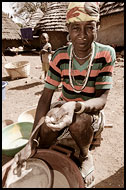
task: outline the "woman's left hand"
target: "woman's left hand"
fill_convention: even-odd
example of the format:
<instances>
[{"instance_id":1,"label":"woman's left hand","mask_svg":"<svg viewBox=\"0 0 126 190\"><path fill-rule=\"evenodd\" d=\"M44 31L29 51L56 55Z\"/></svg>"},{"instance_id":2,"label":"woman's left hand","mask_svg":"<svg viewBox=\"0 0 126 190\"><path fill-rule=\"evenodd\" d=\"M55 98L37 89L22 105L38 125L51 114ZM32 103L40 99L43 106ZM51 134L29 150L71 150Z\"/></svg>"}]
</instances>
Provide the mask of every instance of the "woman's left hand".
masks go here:
<instances>
[{"instance_id":1,"label":"woman's left hand","mask_svg":"<svg viewBox=\"0 0 126 190\"><path fill-rule=\"evenodd\" d=\"M47 114L45 119L46 125L54 131L59 131L65 127L71 124L73 119L74 111L76 106L76 102L72 101L71 101L69 102L68 102L64 104L59 108L55 107L57 108L52 108Z\"/></svg>"}]
</instances>

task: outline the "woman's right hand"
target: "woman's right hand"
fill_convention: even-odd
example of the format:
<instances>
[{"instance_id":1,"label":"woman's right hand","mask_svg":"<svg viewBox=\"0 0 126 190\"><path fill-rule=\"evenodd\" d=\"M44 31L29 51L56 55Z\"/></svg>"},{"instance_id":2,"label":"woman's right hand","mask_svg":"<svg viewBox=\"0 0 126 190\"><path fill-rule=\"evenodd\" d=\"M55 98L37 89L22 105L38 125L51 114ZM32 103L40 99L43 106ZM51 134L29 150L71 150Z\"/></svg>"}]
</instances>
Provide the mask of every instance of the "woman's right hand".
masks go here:
<instances>
[{"instance_id":1,"label":"woman's right hand","mask_svg":"<svg viewBox=\"0 0 126 190\"><path fill-rule=\"evenodd\" d=\"M65 127L70 125L72 123L75 107L76 109L76 102L72 101L64 103L60 108L55 107L57 108L52 108L47 114L45 118L45 122L48 127L54 131L59 131Z\"/></svg>"},{"instance_id":2,"label":"woman's right hand","mask_svg":"<svg viewBox=\"0 0 126 190\"><path fill-rule=\"evenodd\" d=\"M8 172L10 173L9 175L12 175L13 177L13 174L16 174L16 176L20 177L22 170L22 169L25 165L25 160L26 162L28 158L33 156L35 154L36 150L36 142L32 141L29 141L24 148L15 155L14 158L7 163L2 167L2 185L4 188L7 178L8 178Z\"/></svg>"},{"instance_id":3,"label":"woman's right hand","mask_svg":"<svg viewBox=\"0 0 126 190\"><path fill-rule=\"evenodd\" d=\"M15 161L18 165L18 163L21 164L29 158L31 157L36 153L37 143L32 140L28 142L25 147L14 156L14 163Z\"/></svg>"},{"instance_id":4,"label":"woman's right hand","mask_svg":"<svg viewBox=\"0 0 126 190\"><path fill-rule=\"evenodd\" d=\"M46 117L42 117L39 121L38 123L32 132L32 133L27 144L26 145L22 150L15 155L14 160L19 163L21 163L25 161L29 158L31 157L36 153L37 147L39 144L37 140L36 139L38 135L39 129L44 122L45 118Z\"/></svg>"}]
</instances>

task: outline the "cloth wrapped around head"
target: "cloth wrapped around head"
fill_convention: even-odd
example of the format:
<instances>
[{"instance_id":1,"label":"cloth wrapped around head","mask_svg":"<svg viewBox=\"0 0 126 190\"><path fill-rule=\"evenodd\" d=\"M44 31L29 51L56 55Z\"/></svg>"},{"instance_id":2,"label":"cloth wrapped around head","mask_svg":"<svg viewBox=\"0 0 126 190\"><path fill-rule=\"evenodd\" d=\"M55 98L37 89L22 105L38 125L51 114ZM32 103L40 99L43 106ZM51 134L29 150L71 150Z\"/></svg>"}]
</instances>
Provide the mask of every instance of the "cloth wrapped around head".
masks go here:
<instances>
[{"instance_id":1,"label":"cloth wrapped around head","mask_svg":"<svg viewBox=\"0 0 126 190\"><path fill-rule=\"evenodd\" d=\"M99 21L100 13L99 2L70 2L68 6L67 16L66 19L66 23L68 23L68 24L73 22L90 21Z\"/></svg>"}]
</instances>

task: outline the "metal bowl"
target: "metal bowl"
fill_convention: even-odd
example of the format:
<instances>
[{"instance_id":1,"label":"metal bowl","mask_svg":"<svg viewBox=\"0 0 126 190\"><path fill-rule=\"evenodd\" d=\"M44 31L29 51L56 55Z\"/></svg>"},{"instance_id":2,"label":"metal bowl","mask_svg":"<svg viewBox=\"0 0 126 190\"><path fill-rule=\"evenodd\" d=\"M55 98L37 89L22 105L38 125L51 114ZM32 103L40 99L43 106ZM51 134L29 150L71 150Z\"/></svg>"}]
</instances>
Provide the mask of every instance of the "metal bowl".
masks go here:
<instances>
[{"instance_id":1,"label":"metal bowl","mask_svg":"<svg viewBox=\"0 0 126 190\"><path fill-rule=\"evenodd\" d=\"M50 188L51 186L52 181L51 178L51 172L47 164L43 161L39 159L33 158L29 158L26 163L25 168L22 169L22 172L20 176L12 173L14 172L9 171L7 179L5 183L5 188Z\"/></svg>"}]
</instances>

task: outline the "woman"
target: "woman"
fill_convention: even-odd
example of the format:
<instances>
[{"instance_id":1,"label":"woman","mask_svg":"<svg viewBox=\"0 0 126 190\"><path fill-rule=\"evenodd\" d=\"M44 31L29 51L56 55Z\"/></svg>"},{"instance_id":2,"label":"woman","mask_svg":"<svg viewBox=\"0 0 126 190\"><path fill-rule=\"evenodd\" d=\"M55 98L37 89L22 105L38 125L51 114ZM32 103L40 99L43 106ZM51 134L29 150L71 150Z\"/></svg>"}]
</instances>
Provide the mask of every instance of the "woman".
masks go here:
<instances>
[{"instance_id":1,"label":"woman","mask_svg":"<svg viewBox=\"0 0 126 190\"><path fill-rule=\"evenodd\" d=\"M47 148L52 145L63 132L69 131L73 139L74 139L80 150L80 156L81 166L80 171L85 181L86 187L92 187L94 184L94 172L93 159L89 149L95 133L96 133L103 129L102 113L101 111L104 107L106 103L109 91L112 86L112 74L114 65L116 58L114 49L112 47L95 42L99 25L99 4L94 2L71 2L68 7L67 16L67 26L71 42L69 46L58 49L53 56L50 65L43 93L38 103L34 125L34 129L43 115L46 116L45 123L40 127L39 134L40 139L39 146L42 148ZM61 81L62 83L62 92L59 101L58 107L54 110L55 105L50 111L50 107L53 95ZM32 148L32 152L37 141L33 141Z\"/></svg>"}]
</instances>

